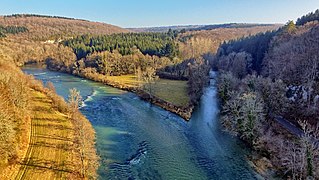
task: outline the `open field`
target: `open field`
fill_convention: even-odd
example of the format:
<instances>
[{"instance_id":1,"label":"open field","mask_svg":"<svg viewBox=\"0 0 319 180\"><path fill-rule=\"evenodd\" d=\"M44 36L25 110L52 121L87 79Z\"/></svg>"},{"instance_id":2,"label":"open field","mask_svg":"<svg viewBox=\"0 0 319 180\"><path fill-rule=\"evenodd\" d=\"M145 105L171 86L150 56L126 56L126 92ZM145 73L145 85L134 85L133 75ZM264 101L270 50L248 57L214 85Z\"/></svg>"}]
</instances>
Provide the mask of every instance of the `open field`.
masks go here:
<instances>
[{"instance_id":1,"label":"open field","mask_svg":"<svg viewBox=\"0 0 319 180\"><path fill-rule=\"evenodd\" d=\"M154 83L154 92L155 96L159 97L162 99L178 106L186 106L189 101L189 98L187 94L187 81L172 80L164 79L160 79Z\"/></svg>"},{"instance_id":2,"label":"open field","mask_svg":"<svg viewBox=\"0 0 319 180\"><path fill-rule=\"evenodd\" d=\"M189 98L187 94L187 81L173 80L163 79L159 79L153 84L154 90L154 95L166 101L178 106L186 106L189 101ZM125 75L121 76L108 76L107 79L112 81L132 87L136 87L141 86L145 83L142 81L138 81L137 76L133 75Z\"/></svg>"},{"instance_id":3,"label":"open field","mask_svg":"<svg viewBox=\"0 0 319 180\"><path fill-rule=\"evenodd\" d=\"M73 153L73 125L66 115L56 111L52 106L51 100L42 93L32 90L32 98L31 105L32 109L31 114L32 118L31 127L31 134L29 147L21 166L15 178L16 179L64 179L75 178L72 173L75 169L74 164L75 157Z\"/></svg>"}]
</instances>

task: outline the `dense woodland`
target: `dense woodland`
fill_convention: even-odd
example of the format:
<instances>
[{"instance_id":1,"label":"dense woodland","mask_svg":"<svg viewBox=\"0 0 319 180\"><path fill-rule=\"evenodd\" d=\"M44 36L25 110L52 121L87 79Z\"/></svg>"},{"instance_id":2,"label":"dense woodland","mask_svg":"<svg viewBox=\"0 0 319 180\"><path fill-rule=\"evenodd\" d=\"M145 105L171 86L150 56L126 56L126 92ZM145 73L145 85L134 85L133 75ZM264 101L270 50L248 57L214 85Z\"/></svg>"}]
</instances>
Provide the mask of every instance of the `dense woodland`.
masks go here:
<instances>
[{"instance_id":1,"label":"dense woodland","mask_svg":"<svg viewBox=\"0 0 319 180\"><path fill-rule=\"evenodd\" d=\"M72 48L77 57L77 59L81 59L94 52L98 52L107 51L112 52L116 50L122 55L128 55L132 54L132 48L136 47L138 49L145 55L147 54L151 56L156 55L154 56L164 57L162 56L173 58L178 56L178 46L174 41L177 36L177 31L170 31L167 33L127 33L117 34L102 36L94 36L84 35L68 40L64 41L63 44Z\"/></svg>"},{"instance_id":2,"label":"dense woodland","mask_svg":"<svg viewBox=\"0 0 319 180\"><path fill-rule=\"evenodd\" d=\"M230 42L224 43L219 49L216 57L212 58L212 64L214 68L220 72L218 87L220 97L222 101L222 106L221 117L222 123L228 131L240 137L253 147L257 152L270 159L272 163L282 171L286 178L301 179L308 177L318 178L319 174L318 170L319 162L318 158L319 152L317 143L319 139L319 121L318 117L319 111L319 61L318 57L319 41L319 24L316 22L311 22L314 12L300 19L310 21L302 26L295 25L291 20L282 28L276 31L264 33ZM286 130L279 126L277 120L278 116L283 117L304 131L303 137L294 137L288 136Z\"/></svg>"},{"instance_id":3,"label":"dense woodland","mask_svg":"<svg viewBox=\"0 0 319 180\"><path fill-rule=\"evenodd\" d=\"M244 71L251 72L255 71L260 74L262 67L264 57L266 52L269 48L270 42L275 35L277 31L262 33L247 37L241 38L237 40L232 40L222 44L219 48L218 53L217 51L217 56L222 57L229 57L219 61L222 63L218 66L223 66L223 69L236 68L236 67L240 68L242 66L239 64L233 64L231 62L238 63L242 60L232 60L235 58L240 58L238 54L242 52L244 53L240 55L247 59L241 62L245 62L249 63L246 66L248 69ZM252 57L247 57L250 55Z\"/></svg>"},{"instance_id":4,"label":"dense woodland","mask_svg":"<svg viewBox=\"0 0 319 180\"><path fill-rule=\"evenodd\" d=\"M271 29L277 28L277 26L261 26L246 28L227 28L227 32L223 33L224 29L212 31L204 31L199 34L194 31L189 35L186 33L179 33L175 30L170 30L165 33L135 33L107 35L109 31L115 32L128 32L108 25L66 18L28 15L16 15L12 16L7 16L0 20L5 26L22 26L27 28L29 31L18 36L11 36L5 39L1 42L18 65L22 65L27 62L46 62L49 68L79 75L97 73L109 76L113 76L142 73L149 65L156 70L158 75L165 78L188 80L193 78L189 78L190 70L195 70L198 64L196 61L201 61L203 66L207 64L202 59L201 55L210 51L210 45L215 50L222 41ZM194 93L197 88L201 89L202 85L198 87L189 87L189 92ZM188 82L190 86L197 85L197 83ZM198 97L194 99L199 99L200 95L193 95L189 97ZM84 30L86 26L92 26L92 28ZM189 52L189 45L193 46ZM195 78L198 82L205 82ZM56 43L62 40L65 40L60 43ZM44 43L37 43L42 40ZM71 34L69 29L73 29ZM210 34L207 38L203 37ZM48 39L53 41L44 41ZM202 71L204 74L208 71ZM200 40L196 37L201 37ZM90 35L86 34L88 31Z\"/></svg>"},{"instance_id":5,"label":"dense woodland","mask_svg":"<svg viewBox=\"0 0 319 180\"><path fill-rule=\"evenodd\" d=\"M28 80L21 71L19 71L13 66L3 60L6 59L6 55L0 50L0 96L1 100L0 105L0 147L0 170L7 166L9 164L15 164L19 156L19 150L23 148L27 144L28 139L23 136L23 133L29 128L30 118L28 113L29 105L29 93Z\"/></svg>"},{"instance_id":6,"label":"dense woodland","mask_svg":"<svg viewBox=\"0 0 319 180\"><path fill-rule=\"evenodd\" d=\"M221 43L236 39L241 38L257 34L262 32L276 30L282 25L269 25L267 26L240 27L234 28L229 27L227 28L220 28L208 30L192 31L188 31L184 33L180 33L178 37L179 43L180 55L182 59L189 59L198 57L204 54L211 53L216 54Z\"/></svg>"}]
</instances>

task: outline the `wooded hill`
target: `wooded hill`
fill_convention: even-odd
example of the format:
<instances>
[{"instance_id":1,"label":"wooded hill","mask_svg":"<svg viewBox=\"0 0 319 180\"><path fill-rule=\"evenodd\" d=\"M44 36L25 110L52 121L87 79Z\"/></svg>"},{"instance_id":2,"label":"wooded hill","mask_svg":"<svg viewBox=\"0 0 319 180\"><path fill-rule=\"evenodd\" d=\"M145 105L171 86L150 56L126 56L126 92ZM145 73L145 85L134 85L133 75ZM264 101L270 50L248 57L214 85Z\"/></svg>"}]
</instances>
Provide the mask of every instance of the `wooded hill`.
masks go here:
<instances>
[{"instance_id":1,"label":"wooded hill","mask_svg":"<svg viewBox=\"0 0 319 180\"><path fill-rule=\"evenodd\" d=\"M0 24L4 27L10 27L15 26L24 28L28 30L17 34L6 34L7 37L0 40L0 44L7 49L7 52L16 64L20 66L27 62L46 62L51 69L60 70L77 74L77 75L97 72L106 75L123 75L133 73L137 75L139 71L145 71L149 65L157 70L162 69L167 66L176 66L179 62L184 65L171 68L166 68L169 70L167 78L175 78L176 74L187 77L178 79L191 79L200 83L199 87L189 87L190 97L194 97L190 102L197 102L201 94L195 92L201 92L203 80L199 80L197 77L188 78L190 70L195 71L197 69L208 69L196 67L200 64L202 66L207 64L205 60L200 57L207 52L215 52L220 43L224 41L277 28L278 27L273 25L257 26L227 25L227 28L219 28L214 30L196 31L181 33L175 30L171 30L165 33L125 33L127 30L101 23L97 23L69 18L34 15L13 15L11 16L5 16L0 19ZM185 60L191 62L192 66L183 66L188 63L182 63ZM188 84L194 86L199 84L190 82ZM218 28L216 27L208 27L205 29ZM112 35L109 33L116 33ZM191 73L194 75L198 73Z\"/></svg>"},{"instance_id":2,"label":"wooded hill","mask_svg":"<svg viewBox=\"0 0 319 180\"><path fill-rule=\"evenodd\" d=\"M221 118L222 123L227 130L247 142L261 156L257 158L257 164L263 163L277 168L281 173L277 174L284 179L294 179L319 178L319 148L318 144L319 140L319 53L319 25L318 20L319 16L318 11L311 13L297 20L297 26L293 21L289 21L285 26L276 31L264 33L224 43L220 47L216 55L212 60L213 69L220 71L218 86L219 94L222 103ZM300 130L290 129L291 123Z\"/></svg>"},{"instance_id":3,"label":"wooded hill","mask_svg":"<svg viewBox=\"0 0 319 180\"><path fill-rule=\"evenodd\" d=\"M236 23L229 23L225 24L221 24L203 25L185 25L167 26L151 27L131 28L126 28L134 32L167 32L170 30L168 29L174 30L181 31L179 32L195 31L210 30L222 28L249 28L265 26L273 26L273 24L264 24Z\"/></svg>"},{"instance_id":4,"label":"wooded hill","mask_svg":"<svg viewBox=\"0 0 319 180\"><path fill-rule=\"evenodd\" d=\"M97 35L128 32L130 31L119 27L104 23L96 22L92 22L84 20L75 19L62 17L52 16L46 16L26 14L18 14L16 15L4 16L0 16L0 25L5 26L17 26L24 27L28 29L28 33L25 34L25 38L33 40L37 40L44 41L50 40L57 41L65 38L72 37L77 35L86 34L93 34Z\"/></svg>"},{"instance_id":5,"label":"wooded hill","mask_svg":"<svg viewBox=\"0 0 319 180\"><path fill-rule=\"evenodd\" d=\"M186 59L197 57L206 53L216 53L219 47L223 42L233 40L240 38L254 35L263 32L276 30L283 25L276 24L274 25L252 26L233 26L236 28L225 27L213 29L205 30L193 31L189 31L180 34L179 39L180 42L179 45L181 56Z\"/></svg>"},{"instance_id":6,"label":"wooded hill","mask_svg":"<svg viewBox=\"0 0 319 180\"><path fill-rule=\"evenodd\" d=\"M72 49L59 45L58 42L81 35L88 34L96 35L128 32L128 30L104 23L85 21L87 20L79 20L70 18L45 16L39 15L20 15L0 16L0 38L0 45L6 50L6 54L12 58L14 63L20 66L27 62L35 62L44 61L48 58L58 59L62 61L73 61L75 58Z\"/></svg>"}]
</instances>

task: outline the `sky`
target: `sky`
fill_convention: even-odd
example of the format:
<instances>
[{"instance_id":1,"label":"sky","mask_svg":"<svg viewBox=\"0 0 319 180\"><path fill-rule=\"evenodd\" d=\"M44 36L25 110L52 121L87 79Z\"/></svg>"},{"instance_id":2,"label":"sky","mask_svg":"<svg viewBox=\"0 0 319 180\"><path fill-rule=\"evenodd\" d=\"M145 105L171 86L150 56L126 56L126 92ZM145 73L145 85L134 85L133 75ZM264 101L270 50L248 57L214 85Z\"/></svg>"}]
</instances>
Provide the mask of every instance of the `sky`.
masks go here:
<instances>
[{"instance_id":1,"label":"sky","mask_svg":"<svg viewBox=\"0 0 319 180\"><path fill-rule=\"evenodd\" d=\"M0 15L18 14L22 13L48 15L53 15L83 19L94 21L103 22L123 27L148 27L174 25L188 25L234 23L285 23L289 20L295 20L299 17L315 10L319 8L319 0L155 0L63 0L2 0L0 11Z\"/></svg>"}]
</instances>

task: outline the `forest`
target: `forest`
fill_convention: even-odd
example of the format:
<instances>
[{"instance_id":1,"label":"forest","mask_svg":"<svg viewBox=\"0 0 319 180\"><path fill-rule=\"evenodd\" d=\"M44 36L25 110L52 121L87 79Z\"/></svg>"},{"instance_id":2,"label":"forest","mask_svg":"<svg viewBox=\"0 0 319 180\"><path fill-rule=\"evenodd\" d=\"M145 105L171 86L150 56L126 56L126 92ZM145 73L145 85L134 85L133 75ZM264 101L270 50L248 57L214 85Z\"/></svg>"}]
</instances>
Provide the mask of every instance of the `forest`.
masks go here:
<instances>
[{"instance_id":1,"label":"forest","mask_svg":"<svg viewBox=\"0 0 319 180\"><path fill-rule=\"evenodd\" d=\"M29 30L26 27L22 26L7 26L5 27L0 25L0 37L6 37L6 34L14 34L26 32Z\"/></svg>"},{"instance_id":2,"label":"forest","mask_svg":"<svg viewBox=\"0 0 319 180\"><path fill-rule=\"evenodd\" d=\"M319 9L315 11L303 16L302 17L297 19L296 24L297 25L304 25L309 22L314 21L319 21Z\"/></svg>"},{"instance_id":3,"label":"forest","mask_svg":"<svg viewBox=\"0 0 319 180\"><path fill-rule=\"evenodd\" d=\"M72 48L77 57L78 60L85 57L90 54L94 52L98 52L107 51L112 52L116 50L122 55L128 55L132 54L132 48L136 47L145 55L147 54L151 56L168 57L173 58L178 56L178 46L174 41L177 36L177 31L170 30L166 33L127 33L117 34L102 36L97 36L83 35L63 42L64 45Z\"/></svg>"},{"instance_id":4,"label":"forest","mask_svg":"<svg viewBox=\"0 0 319 180\"><path fill-rule=\"evenodd\" d=\"M246 70L251 72L256 71L259 75L262 69L263 60L267 50L269 49L269 44L272 38L276 35L276 31L270 31L268 32L262 33L247 37L241 38L237 40L232 40L221 44L217 53L217 56L221 57L224 56L232 56L229 54L234 53L238 53L236 54L243 52L249 53L251 57L250 60L246 61L250 64L247 64L248 69ZM231 65L227 60L221 60L221 66L229 66L228 68L234 67L235 68L239 66L235 65ZM236 59L233 61L237 63Z\"/></svg>"},{"instance_id":5,"label":"forest","mask_svg":"<svg viewBox=\"0 0 319 180\"><path fill-rule=\"evenodd\" d=\"M290 177L294 179L310 177L319 178L318 168L319 164L318 158L319 152L317 143L319 139L318 129L319 99L319 61L317 53L319 42L319 25L315 17L315 13L311 13L297 20L297 24L290 20L285 26L276 31L268 32L249 37L231 41L221 45L215 57L211 58L211 63L214 69L220 72L218 87L219 94L222 103L221 118L222 123L227 130L245 141L257 152L268 158L276 168L282 171L286 178ZM289 131L278 124L284 120L301 129L302 133L300 138L295 131Z\"/></svg>"}]
</instances>

